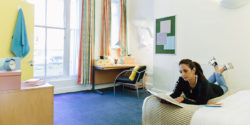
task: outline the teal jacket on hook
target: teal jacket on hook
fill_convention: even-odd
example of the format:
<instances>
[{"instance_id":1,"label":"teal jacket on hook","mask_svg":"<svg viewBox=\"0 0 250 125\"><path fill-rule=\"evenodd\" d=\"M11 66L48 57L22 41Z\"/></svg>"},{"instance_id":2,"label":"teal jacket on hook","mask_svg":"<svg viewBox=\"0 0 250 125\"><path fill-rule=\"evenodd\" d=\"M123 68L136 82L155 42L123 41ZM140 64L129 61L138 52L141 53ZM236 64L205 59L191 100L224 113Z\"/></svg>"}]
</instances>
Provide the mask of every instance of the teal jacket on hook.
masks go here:
<instances>
[{"instance_id":1,"label":"teal jacket on hook","mask_svg":"<svg viewBox=\"0 0 250 125\"><path fill-rule=\"evenodd\" d=\"M13 35L12 40L11 51L18 57L24 57L29 53L30 49L28 41L28 39L27 35L25 22L23 12L21 8L20 7L18 14L15 30Z\"/></svg>"}]
</instances>

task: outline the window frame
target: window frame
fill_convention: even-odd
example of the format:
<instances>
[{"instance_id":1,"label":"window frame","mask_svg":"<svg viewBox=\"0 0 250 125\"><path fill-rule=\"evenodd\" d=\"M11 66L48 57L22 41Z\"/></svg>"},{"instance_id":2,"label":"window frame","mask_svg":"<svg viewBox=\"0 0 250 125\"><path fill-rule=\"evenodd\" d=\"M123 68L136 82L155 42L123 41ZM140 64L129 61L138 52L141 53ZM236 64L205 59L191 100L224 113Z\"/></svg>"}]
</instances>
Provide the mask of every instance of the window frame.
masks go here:
<instances>
[{"instance_id":1,"label":"window frame","mask_svg":"<svg viewBox=\"0 0 250 125\"><path fill-rule=\"evenodd\" d=\"M111 45L110 48L113 49L119 49L120 47L120 45L115 45L118 44L116 43L120 41L119 40L120 26L120 22L121 18L120 20L121 12L120 0L111 0L111 34L112 34L112 28L113 30L112 26L112 22L115 22L112 20L113 16L112 11L113 13L112 7L113 9L112 4L114 1L118 3L118 7L119 11L118 13L120 13L118 16L119 20L118 23L119 21L118 30L118 34L115 35L118 35L118 37L117 42L113 41L112 36L114 36L114 35L111 35L110 45Z\"/></svg>"},{"instance_id":2,"label":"window frame","mask_svg":"<svg viewBox=\"0 0 250 125\"><path fill-rule=\"evenodd\" d=\"M64 28L60 27L58 27L48 26L47 21L47 14L48 10L47 8L48 4L47 0L45 0L45 24L43 25L38 25L34 24L34 30L37 26L37 28L44 28L45 30L45 42L44 40L45 48L44 47L45 51L44 53L45 55L44 66L43 64L44 70L44 75L42 76L35 76L34 74L34 78L42 78L47 80L56 79L72 79L72 76L70 76L70 40L71 34L70 29L71 31L70 22L70 16L71 8L70 10L71 4L71 0L63 0L64 2ZM62 75L54 76L48 76L47 65L48 67L48 58L47 60L48 54L48 50L47 46L48 38L47 33L48 29L59 29L64 30L64 44L63 61L63 73Z\"/></svg>"}]
</instances>

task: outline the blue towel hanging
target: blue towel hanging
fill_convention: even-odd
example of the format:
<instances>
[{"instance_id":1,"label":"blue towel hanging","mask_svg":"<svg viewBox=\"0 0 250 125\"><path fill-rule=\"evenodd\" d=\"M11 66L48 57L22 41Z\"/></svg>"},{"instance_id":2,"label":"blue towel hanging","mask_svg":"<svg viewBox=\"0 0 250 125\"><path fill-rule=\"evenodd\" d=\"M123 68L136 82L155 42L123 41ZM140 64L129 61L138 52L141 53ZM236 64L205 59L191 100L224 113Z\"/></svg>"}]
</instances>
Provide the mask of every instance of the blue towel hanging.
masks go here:
<instances>
[{"instance_id":1,"label":"blue towel hanging","mask_svg":"<svg viewBox=\"0 0 250 125\"><path fill-rule=\"evenodd\" d=\"M30 49L28 41L28 39L27 35L25 22L23 12L21 8L20 7L18 14L15 30L13 35L12 40L11 51L18 57L24 57L29 53Z\"/></svg>"}]
</instances>

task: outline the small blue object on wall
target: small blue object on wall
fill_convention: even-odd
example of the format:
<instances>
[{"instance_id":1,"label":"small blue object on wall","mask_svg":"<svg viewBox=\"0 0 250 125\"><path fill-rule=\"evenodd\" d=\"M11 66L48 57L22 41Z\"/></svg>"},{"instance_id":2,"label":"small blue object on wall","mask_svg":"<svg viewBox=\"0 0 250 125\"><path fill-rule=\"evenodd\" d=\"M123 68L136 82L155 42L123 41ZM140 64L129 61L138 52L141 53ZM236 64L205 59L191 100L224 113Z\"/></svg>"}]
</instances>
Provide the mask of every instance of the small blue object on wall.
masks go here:
<instances>
[{"instance_id":1,"label":"small blue object on wall","mask_svg":"<svg viewBox=\"0 0 250 125\"><path fill-rule=\"evenodd\" d=\"M17 57L13 57L11 58L0 58L0 71L8 71L21 70L21 58Z\"/></svg>"}]
</instances>

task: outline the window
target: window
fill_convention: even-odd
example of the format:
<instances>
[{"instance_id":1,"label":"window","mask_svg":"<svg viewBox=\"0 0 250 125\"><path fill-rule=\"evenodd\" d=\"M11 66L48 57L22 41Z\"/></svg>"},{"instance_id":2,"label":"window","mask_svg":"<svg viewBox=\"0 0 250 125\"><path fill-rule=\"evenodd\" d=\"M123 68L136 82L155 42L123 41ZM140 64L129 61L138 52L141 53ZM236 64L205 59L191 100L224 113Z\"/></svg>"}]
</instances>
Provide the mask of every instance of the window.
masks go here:
<instances>
[{"instance_id":1,"label":"window","mask_svg":"<svg viewBox=\"0 0 250 125\"><path fill-rule=\"evenodd\" d=\"M62 78L76 76L78 72L78 60L80 33L80 24L81 0L37 0L33 3L35 3L35 13L34 42L34 77L43 78L57 78L64 77Z\"/></svg>"},{"instance_id":2,"label":"window","mask_svg":"<svg viewBox=\"0 0 250 125\"><path fill-rule=\"evenodd\" d=\"M111 48L119 48L119 44L118 43L119 39L120 23L121 8L120 7L120 0L111 0L111 10L112 8L111 13L111 35L112 33L111 38Z\"/></svg>"}]
</instances>

